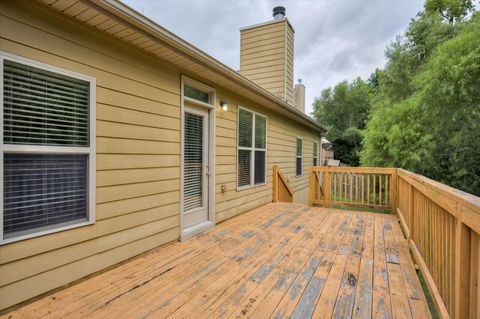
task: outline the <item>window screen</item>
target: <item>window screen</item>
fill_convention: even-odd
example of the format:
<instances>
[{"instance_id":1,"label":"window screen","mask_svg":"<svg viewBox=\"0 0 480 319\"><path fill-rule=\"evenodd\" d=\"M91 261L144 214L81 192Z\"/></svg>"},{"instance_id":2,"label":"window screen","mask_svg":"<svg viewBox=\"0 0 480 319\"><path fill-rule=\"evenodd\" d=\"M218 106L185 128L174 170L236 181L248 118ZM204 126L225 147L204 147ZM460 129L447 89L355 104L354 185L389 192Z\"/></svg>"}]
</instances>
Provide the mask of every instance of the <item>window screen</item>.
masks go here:
<instances>
[{"instance_id":1,"label":"window screen","mask_svg":"<svg viewBox=\"0 0 480 319\"><path fill-rule=\"evenodd\" d=\"M87 214L88 155L57 155L35 154L4 154L4 233L7 238L13 234L18 234L27 230L39 229L46 226L75 221L86 221Z\"/></svg>"},{"instance_id":2,"label":"window screen","mask_svg":"<svg viewBox=\"0 0 480 319\"><path fill-rule=\"evenodd\" d=\"M297 176L302 175L302 165L303 147L303 141L301 138L297 138L296 141L296 174Z\"/></svg>"},{"instance_id":3,"label":"window screen","mask_svg":"<svg viewBox=\"0 0 480 319\"><path fill-rule=\"evenodd\" d=\"M313 143L313 166L318 166L318 145L317 143Z\"/></svg>"},{"instance_id":4,"label":"window screen","mask_svg":"<svg viewBox=\"0 0 480 319\"><path fill-rule=\"evenodd\" d=\"M265 183L266 179L265 175L266 163L266 117L249 111L242 108L240 108L238 114L238 180L238 187L251 186Z\"/></svg>"},{"instance_id":5,"label":"window screen","mask_svg":"<svg viewBox=\"0 0 480 319\"><path fill-rule=\"evenodd\" d=\"M89 184L90 128L89 122L90 90L90 82L6 59L2 59L3 67L3 154L3 238L7 239L86 221L89 217ZM20 145L26 153L16 151Z\"/></svg>"}]
</instances>

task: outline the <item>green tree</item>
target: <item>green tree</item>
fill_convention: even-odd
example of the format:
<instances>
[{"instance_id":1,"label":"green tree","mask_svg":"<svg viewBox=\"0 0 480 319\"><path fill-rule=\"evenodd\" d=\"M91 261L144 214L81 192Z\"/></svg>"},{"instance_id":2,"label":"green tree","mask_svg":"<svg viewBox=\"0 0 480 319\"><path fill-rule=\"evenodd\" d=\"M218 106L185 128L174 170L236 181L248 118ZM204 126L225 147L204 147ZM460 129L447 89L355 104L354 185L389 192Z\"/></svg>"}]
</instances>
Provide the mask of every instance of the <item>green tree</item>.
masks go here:
<instances>
[{"instance_id":1,"label":"green tree","mask_svg":"<svg viewBox=\"0 0 480 319\"><path fill-rule=\"evenodd\" d=\"M463 20L474 8L473 2L470 0L426 0L425 5L425 12L429 13L438 14L445 20L449 23L454 23Z\"/></svg>"},{"instance_id":2,"label":"green tree","mask_svg":"<svg viewBox=\"0 0 480 319\"><path fill-rule=\"evenodd\" d=\"M351 166L359 166L359 152L362 140L361 132L365 127L365 123L370 108L369 93L370 89L369 85L359 78L350 83L346 81L337 84L333 89L329 88L322 91L321 97L316 99L314 103L314 118L328 127L327 138L332 142L335 152L335 157L341 160L341 162Z\"/></svg>"},{"instance_id":3,"label":"green tree","mask_svg":"<svg viewBox=\"0 0 480 319\"><path fill-rule=\"evenodd\" d=\"M444 40L431 47L428 55L419 57L424 60L413 74L410 94L402 99L392 95L388 90L381 90L376 97L371 117L364 132L364 146L361 152L361 161L363 165L393 166L407 168L453 186L475 194L480 195L480 38L480 18L478 14L474 14L471 19L451 32L445 32ZM380 76L380 87L393 86L391 82L386 81ZM385 73L392 71L387 66ZM409 51L414 52L416 48L412 47Z\"/></svg>"}]
</instances>

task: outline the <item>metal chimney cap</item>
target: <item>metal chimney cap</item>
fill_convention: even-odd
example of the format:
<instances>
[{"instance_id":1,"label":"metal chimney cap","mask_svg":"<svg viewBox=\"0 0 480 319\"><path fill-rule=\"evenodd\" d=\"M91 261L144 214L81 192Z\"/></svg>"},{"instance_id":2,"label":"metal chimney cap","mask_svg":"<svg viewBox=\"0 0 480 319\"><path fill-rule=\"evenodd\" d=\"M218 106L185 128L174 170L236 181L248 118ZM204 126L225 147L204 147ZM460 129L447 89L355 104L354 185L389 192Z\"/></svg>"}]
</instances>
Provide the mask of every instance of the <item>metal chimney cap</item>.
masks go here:
<instances>
[{"instance_id":1,"label":"metal chimney cap","mask_svg":"<svg viewBox=\"0 0 480 319\"><path fill-rule=\"evenodd\" d=\"M286 14L286 8L282 6L278 6L273 8L273 16L275 20L280 20L284 18Z\"/></svg>"}]
</instances>

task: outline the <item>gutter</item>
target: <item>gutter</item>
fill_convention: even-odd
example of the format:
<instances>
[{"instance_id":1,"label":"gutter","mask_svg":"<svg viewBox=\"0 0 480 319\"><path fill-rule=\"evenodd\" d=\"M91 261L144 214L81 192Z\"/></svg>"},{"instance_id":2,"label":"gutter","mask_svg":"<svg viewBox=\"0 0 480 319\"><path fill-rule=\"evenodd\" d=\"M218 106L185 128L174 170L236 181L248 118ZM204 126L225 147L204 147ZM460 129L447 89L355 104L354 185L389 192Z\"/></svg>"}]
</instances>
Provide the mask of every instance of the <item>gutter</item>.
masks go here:
<instances>
[{"instance_id":1,"label":"gutter","mask_svg":"<svg viewBox=\"0 0 480 319\"><path fill-rule=\"evenodd\" d=\"M112 15L129 23L142 31L167 44L175 51L188 56L196 61L225 76L234 82L256 93L272 102L304 121L312 127L323 132L328 131L325 127L302 112L296 109L265 89L261 87L221 62L212 57L174 34L121 2L116 0L91 0L90 2L103 9Z\"/></svg>"}]
</instances>

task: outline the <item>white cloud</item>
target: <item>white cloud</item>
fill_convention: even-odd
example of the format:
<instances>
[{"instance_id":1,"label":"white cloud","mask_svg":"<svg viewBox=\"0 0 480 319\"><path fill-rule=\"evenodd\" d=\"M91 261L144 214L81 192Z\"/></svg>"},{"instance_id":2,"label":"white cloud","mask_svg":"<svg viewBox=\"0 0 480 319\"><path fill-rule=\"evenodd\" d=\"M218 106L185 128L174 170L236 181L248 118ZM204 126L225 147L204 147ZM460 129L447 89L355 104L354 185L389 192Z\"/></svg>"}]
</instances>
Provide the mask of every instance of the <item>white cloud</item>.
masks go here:
<instances>
[{"instance_id":1,"label":"white cloud","mask_svg":"<svg viewBox=\"0 0 480 319\"><path fill-rule=\"evenodd\" d=\"M238 0L234 1L218 0L123 0L125 3L237 71L239 67L240 28L272 19L271 11L274 6L281 5L287 7L287 16L295 30L295 79L302 78L307 88L307 112L311 112L314 97L320 95L321 90L346 79L351 80L359 76L366 79L374 69L385 64L384 47L393 40L396 35L404 31L410 21L423 6L423 0L278 0L272 1Z\"/></svg>"}]
</instances>

